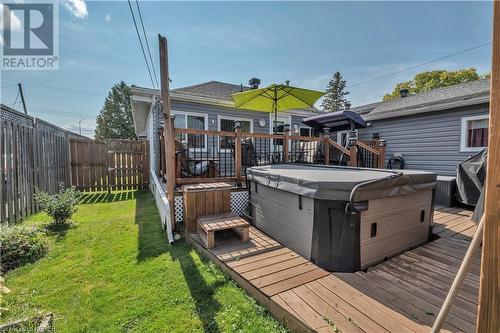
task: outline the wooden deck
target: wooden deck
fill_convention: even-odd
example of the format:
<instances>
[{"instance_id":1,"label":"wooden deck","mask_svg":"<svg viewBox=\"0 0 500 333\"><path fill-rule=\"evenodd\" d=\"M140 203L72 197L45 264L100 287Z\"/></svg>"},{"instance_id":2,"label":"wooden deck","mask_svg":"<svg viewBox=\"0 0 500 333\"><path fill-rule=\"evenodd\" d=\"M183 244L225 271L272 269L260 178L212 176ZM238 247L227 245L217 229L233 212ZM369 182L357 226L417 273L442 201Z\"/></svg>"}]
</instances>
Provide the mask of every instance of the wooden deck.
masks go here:
<instances>
[{"instance_id":1,"label":"wooden deck","mask_svg":"<svg viewBox=\"0 0 500 333\"><path fill-rule=\"evenodd\" d=\"M469 220L470 212L458 209L445 209L435 213L435 231L442 237L416 249L404 253L371 268L367 272L347 273L330 273L314 265L253 227L249 230L251 242L247 244L222 244L209 251L201 247L196 235L191 239L196 246L213 260L245 289L292 330L326 332L429 332L464 255L475 225ZM474 332L477 312L480 258L478 252L471 270L443 328L443 332Z\"/></svg>"}]
</instances>

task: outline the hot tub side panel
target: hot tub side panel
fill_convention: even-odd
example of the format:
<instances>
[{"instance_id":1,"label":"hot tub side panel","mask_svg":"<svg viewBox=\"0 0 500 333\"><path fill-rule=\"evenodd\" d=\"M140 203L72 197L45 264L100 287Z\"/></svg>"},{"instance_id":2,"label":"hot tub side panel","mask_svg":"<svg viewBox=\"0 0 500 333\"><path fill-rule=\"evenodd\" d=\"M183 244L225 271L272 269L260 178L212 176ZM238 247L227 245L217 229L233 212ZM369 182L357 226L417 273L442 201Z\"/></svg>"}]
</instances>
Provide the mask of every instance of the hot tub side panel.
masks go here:
<instances>
[{"instance_id":1,"label":"hot tub side panel","mask_svg":"<svg viewBox=\"0 0 500 333\"><path fill-rule=\"evenodd\" d=\"M329 271L342 272L354 272L360 269L360 213L346 213L345 209L347 202L342 201L322 200L314 200L315 208L312 253L311 261L315 262L319 266Z\"/></svg>"},{"instance_id":2,"label":"hot tub side panel","mask_svg":"<svg viewBox=\"0 0 500 333\"><path fill-rule=\"evenodd\" d=\"M311 257L311 248L313 228L314 200L310 198L305 197L268 186L251 182L251 197L253 222L255 226L273 238L304 257L309 260Z\"/></svg>"},{"instance_id":3,"label":"hot tub side panel","mask_svg":"<svg viewBox=\"0 0 500 333\"><path fill-rule=\"evenodd\" d=\"M368 201L368 210L361 212L361 226L360 224L361 269L372 266L382 261L386 258L394 256L414 247L424 244L428 241L430 225L433 213L433 208L432 201L433 195L432 190L426 190L406 195L376 199Z\"/></svg>"}]
</instances>

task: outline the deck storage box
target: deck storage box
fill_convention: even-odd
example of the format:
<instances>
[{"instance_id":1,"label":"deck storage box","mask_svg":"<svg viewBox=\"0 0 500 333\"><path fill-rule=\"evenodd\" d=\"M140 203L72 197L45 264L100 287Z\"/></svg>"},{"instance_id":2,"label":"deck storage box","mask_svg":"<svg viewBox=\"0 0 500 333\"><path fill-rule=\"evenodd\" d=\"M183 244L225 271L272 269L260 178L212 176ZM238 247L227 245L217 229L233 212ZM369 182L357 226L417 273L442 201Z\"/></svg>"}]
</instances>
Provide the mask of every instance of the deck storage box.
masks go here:
<instances>
[{"instance_id":1,"label":"deck storage box","mask_svg":"<svg viewBox=\"0 0 500 333\"><path fill-rule=\"evenodd\" d=\"M251 185L252 216L254 225L283 244L326 270L340 272L353 272L367 268L390 257L427 242L430 236L430 224L433 214L433 199L437 176L433 173L420 171L404 170L398 171L345 167L287 164L253 167L246 172Z\"/></svg>"}]
</instances>

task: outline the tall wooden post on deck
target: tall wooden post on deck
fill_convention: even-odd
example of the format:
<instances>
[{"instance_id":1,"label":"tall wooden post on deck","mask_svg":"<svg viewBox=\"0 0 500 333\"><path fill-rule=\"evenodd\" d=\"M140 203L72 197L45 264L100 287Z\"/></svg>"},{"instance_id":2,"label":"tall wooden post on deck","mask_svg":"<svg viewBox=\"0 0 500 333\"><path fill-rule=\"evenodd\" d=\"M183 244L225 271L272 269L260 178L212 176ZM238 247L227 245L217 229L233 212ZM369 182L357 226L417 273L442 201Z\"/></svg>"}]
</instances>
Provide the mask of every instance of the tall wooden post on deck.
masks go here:
<instances>
[{"instance_id":1,"label":"tall wooden post on deck","mask_svg":"<svg viewBox=\"0 0 500 333\"><path fill-rule=\"evenodd\" d=\"M169 89L168 55L167 39L159 34L160 69L161 83L161 90L162 110L164 123L165 153L164 157L165 163L167 182L167 198L170 208L170 215L172 228L174 228L174 212L175 210L174 195L176 185L175 162L175 137L173 129L173 123L171 115L171 111Z\"/></svg>"},{"instance_id":2,"label":"tall wooden post on deck","mask_svg":"<svg viewBox=\"0 0 500 333\"><path fill-rule=\"evenodd\" d=\"M477 332L481 333L492 332L500 332L500 1L494 1L492 57L490 100L489 129L488 152L485 200L484 225L481 266L479 299L477 325Z\"/></svg>"},{"instance_id":3,"label":"tall wooden post on deck","mask_svg":"<svg viewBox=\"0 0 500 333\"><path fill-rule=\"evenodd\" d=\"M234 156L235 162L235 171L236 185L239 186L241 185L241 176L242 158L241 151L242 153L241 144L241 127L238 122L238 124L235 128L236 135L235 140L235 152Z\"/></svg>"}]
</instances>

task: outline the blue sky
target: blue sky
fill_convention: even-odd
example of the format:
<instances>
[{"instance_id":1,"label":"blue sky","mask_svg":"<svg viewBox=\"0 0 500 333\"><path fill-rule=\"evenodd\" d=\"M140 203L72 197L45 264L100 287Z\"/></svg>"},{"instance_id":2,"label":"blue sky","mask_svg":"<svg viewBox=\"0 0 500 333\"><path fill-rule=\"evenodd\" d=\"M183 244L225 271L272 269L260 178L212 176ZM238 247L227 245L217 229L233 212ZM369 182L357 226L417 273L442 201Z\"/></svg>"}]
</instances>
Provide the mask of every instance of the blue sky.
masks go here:
<instances>
[{"instance_id":1,"label":"blue sky","mask_svg":"<svg viewBox=\"0 0 500 333\"><path fill-rule=\"evenodd\" d=\"M476 67L480 73L488 72L490 67L490 45L428 65L360 85L357 83L400 70L490 41L491 37L492 4L488 2L204 2L180 2L140 1L155 66L158 72L158 33L167 36L169 43L170 73L173 88L215 80L245 85L251 77L261 78L264 85L289 80L294 85L323 90L331 74L338 70L352 87L350 96L353 106L377 101L398 82L408 79L422 70ZM2 71L1 76L1 102L12 106L17 94L16 88L9 86L18 82L23 84L29 113L69 129L77 130L79 120L83 118L84 131L89 134L95 126L95 119L111 86L120 80L142 86L151 86L130 14L127 1L92 1L73 0L61 4L59 12L59 43L60 63L58 71Z\"/></svg>"}]
</instances>

